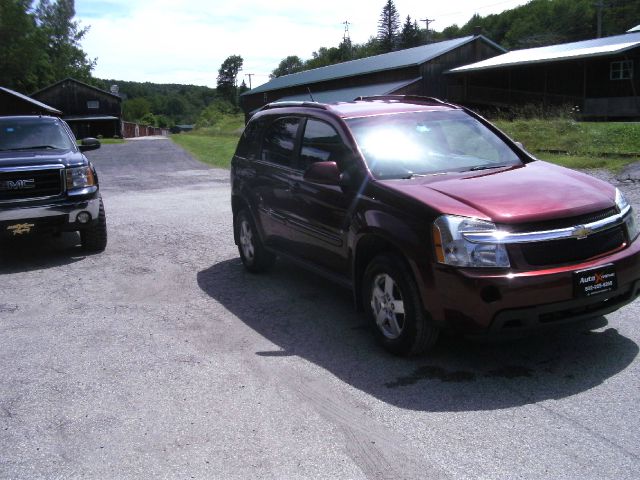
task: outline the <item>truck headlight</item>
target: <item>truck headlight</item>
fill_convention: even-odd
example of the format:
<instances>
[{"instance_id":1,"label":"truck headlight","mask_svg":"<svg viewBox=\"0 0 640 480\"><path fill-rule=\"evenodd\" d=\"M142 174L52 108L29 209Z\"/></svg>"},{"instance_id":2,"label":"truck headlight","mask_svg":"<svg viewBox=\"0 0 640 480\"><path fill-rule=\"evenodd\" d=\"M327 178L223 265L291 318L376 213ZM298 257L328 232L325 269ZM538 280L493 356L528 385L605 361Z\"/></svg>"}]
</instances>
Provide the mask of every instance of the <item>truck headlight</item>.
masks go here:
<instances>
[{"instance_id":1,"label":"truck headlight","mask_svg":"<svg viewBox=\"0 0 640 480\"><path fill-rule=\"evenodd\" d=\"M95 177L92 169L88 166L69 168L66 171L66 182L67 190L82 188L95 185Z\"/></svg>"},{"instance_id":2,"label":"truck headlight","mask_svg":"<svg viewBox=\"0 0 640 480\"><path fill-rule=\"evenodd\" d=\"M628 212L624 218L625 224L628 232L629 240L632 241L637 237L640 232L634 209L630 205L628 201L624 195L620 190L616 188L616 194L615 201L616 205L620 212L622 212L626 209L628 209Z\"/></svg>"},{"instance_id":3,"label":"truck headlight","mask_svg":"<svg viewBox=\"0 0 640 480\"><path fill-rule=\"evenodd\" d=\"M433 226L433 234L436 257L439 263L455 266L464 267L509 267L510 263L505 245L498 243L477 243L471 242L464 238L464 233L492 233L499 237L496 225L490 222L473 218L449 215L444 215L437 218Z\"/></svg>"}]
</instances>

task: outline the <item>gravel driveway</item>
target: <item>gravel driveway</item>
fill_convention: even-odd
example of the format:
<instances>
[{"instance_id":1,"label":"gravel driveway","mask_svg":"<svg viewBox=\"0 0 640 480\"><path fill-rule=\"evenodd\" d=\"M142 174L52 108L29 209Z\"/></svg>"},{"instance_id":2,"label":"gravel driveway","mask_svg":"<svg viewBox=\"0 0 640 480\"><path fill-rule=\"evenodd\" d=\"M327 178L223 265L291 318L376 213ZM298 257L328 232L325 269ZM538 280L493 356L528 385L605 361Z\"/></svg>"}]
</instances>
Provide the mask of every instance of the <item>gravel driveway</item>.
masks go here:
<instances>
[{"instance_id":1,"label":"gravel driveway","mask_svg":"<svg viewBox=\"0 0 640 480\"><path fill-rule=\"evenodd\" d=\"M71 233L52 240L0 244L0 478L74 478L325 479L640 478L640 363L638 359L640 301L599 321L599 328L503 344L478 344L446 339L430 357L409 360L390 357L375 345L360 315L353 312L350 293L282 261L267 275L253 276L243 271L232 237L228 172L202 166L167 139L108 145L90 154L100 173L109 229L109 244L104 254L85 256L79 248L79 237ZM638 184L624 181L621 185L638 208L640 201Z\"/></svg>"}]
</instances>

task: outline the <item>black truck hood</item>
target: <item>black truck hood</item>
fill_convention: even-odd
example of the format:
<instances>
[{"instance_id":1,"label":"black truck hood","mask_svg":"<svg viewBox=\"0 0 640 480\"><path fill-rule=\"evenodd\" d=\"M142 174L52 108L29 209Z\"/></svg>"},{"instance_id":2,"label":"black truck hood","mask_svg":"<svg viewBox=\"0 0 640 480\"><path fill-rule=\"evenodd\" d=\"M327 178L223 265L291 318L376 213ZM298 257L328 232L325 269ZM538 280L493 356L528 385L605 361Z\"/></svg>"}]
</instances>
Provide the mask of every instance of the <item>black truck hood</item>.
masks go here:
<instances>
[{"instance_id":1,"label":"black truck hood","mask_svg":"<svg viewBox=\"0 0 640 480\"><path fill-rule=\"evenodd\" d=\"M88 162L86 158L81 152L77 152L56 150L50 151L0 151L0 168L9 167L27 167L43 165L53 165L58 164L66 167L73 166L87 165Z\"/></svg>"}]
</instances>

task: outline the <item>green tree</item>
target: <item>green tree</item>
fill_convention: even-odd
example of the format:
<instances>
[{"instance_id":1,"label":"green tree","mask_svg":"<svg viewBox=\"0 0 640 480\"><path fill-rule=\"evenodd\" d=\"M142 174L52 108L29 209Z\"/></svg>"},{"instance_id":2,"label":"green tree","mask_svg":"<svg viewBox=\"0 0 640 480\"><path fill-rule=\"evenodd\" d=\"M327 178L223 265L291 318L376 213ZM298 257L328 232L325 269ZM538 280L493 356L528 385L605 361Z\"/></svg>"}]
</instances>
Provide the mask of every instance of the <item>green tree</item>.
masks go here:
<instances>
[{"instance_id":1,"label":"green tree","mask_svg":"<svg viewBox=\"0 0 640 480\"><path fill-rule=\"evenodd\" d=\"M237 105L237 76L240 70L242 69L243 61L242 57L238 55L230 55L222 64L218 71L217 86L218 95L220 96L234 105Z\"/></svg>"},{"instance_id":2,"label":"green tree","mask_svg":"<svg viewBox=\"0 0 640 480\"><path fill-rule=\"evenodd\" d=\"M89 27L81 28L79 22L73 20L75 16L75 5L74 0L58 0L52 3L48 0L40 0L35 12L38 25L47 40L43 48L49 59L49 81L57 81L66 77L72 77L79 80L86 81L91 80L91 73L97 61L88 59L86 53L80 48L80 42L87 32Z\"/></svg>"},{"instance_id":3,"label":"green tree","mask_svg":"<svg viewBox=\"0 0 640 480\"><path fill-rule=\"evenodd\" d=\"M37 89L42 86L41 78L46 70L48 62L47 57L42 48L45 39L38 27L34 16L30 9L32 0L0 0L0 85L24 93L28 93Z\"/></svg>"},{"instance_id":4,"label":"green tree","mask_svg":"<svg viewBox=\"0 0 640 480\"><path fill-rule=\"evenodd\" d=\"M418 26L416 21L412 21L410 16L408 14L402 28L399 38L399 42L400 48L404 49L409 48L416 47L422 44L422 38L419 26Z\"/></svg>"},{"instance_id":5,"label":"green tree","mask_svg":"<svg viewBox=\"0 0 640 480\"><path fill-rule=\"evenodd\" d=\"M281 76L299 72L304 69L304 64L302 60L297 55L292 55L285 58L280 62L277 68L272 71L270 78L276 78Z\"/></svg>"},{"instance_id":6,"label":"green tree","mask_svg":"<svg viewBox=\"0 0 640 480\"><path fill-rule=\"evenodd\" d=\"M380 47L383 52L391 52L397 48L398 33L400 28L400 21L398 12L393 1L394 0L387 0L381 12L378 27L378 38L380 43Z\"/></svg>"},{"instance_id":7,"label":"green tree","mask_svg":"<svg viewBox=\"0 0 640 480\"><path fill-rule=\"evenodd\" d=\"M140 97L139 98L129 99L123 102L123 116L124 120L129 121L136 122L143 118L147 114L151 113L151 103L146 98Z\"/></svg>"}]
</instances>

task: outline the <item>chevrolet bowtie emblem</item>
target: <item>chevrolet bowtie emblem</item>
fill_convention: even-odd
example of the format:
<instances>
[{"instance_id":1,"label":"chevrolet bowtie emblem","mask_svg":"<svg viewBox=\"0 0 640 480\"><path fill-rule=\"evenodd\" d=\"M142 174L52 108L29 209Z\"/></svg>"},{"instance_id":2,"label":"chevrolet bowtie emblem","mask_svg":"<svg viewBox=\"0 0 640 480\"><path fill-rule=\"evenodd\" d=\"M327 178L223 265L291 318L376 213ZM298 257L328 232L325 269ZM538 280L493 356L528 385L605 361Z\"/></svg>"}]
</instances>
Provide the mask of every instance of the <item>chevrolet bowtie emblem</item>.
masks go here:
<instances>
[{"instance_id":1,"label":"chevrolet bowtie emblem","mask_svg":"<svg viewBox=\"0 0 640 480\"><path fill-rule=\"evenodd\" d=\"M11 231L14 235L20 235L26 233L30 233L31 229L35 226L34 224L24 223L20 224L18 224L12 225L7 227L7 230Z\"/></svg>"},{"instance_id":2,"label":"chevrolet bowtie emblem","mask_svg":"<svg viewBox=\"0 0 640 480\"><path fill-rule=\"evenodd\" d=\"M593 230L584 226L585 225L580 225L574 228L572 236L578 239L582 239L586 238L591 234L593 233Z\"/></svg>"}]
</instances>

